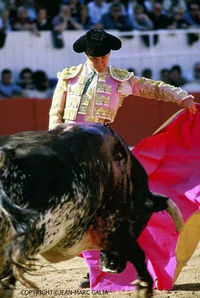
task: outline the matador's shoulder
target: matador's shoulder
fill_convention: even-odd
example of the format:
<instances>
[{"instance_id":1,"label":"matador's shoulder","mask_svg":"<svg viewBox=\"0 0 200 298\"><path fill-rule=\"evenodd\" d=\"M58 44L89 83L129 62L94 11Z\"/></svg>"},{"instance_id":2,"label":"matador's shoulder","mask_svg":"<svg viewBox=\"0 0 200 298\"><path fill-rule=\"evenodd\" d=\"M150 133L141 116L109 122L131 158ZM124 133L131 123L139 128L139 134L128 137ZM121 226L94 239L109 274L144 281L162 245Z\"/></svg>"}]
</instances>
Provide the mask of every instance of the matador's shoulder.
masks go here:
<instances>
[{"instance_id":1,"label":"matador's shoulder","mask_svg":"<svg viewBox=\"0 0 200 298\"><path fill-rule=\"evenodd\" d=\"M82 64L81 64L77 66L71 66L73 67L63 69L62 71L58 73L58 78L63 78L61 79L66 80L76 77L80 71L82 67Z\"/></svg>"},{"instance_id":2,"label":"matador's shoulder","mask_svg":"<svg viewBox=\"0 0 200 298\"><path fill-rule=\"evenodd\" d=\"M121 69L116 67L110 66L109 68L111 76L115 79L119 81L124 81L128 80L133 76L133 72L129 72L129 71L125 69Z\"/></svg>"}]
</instances>

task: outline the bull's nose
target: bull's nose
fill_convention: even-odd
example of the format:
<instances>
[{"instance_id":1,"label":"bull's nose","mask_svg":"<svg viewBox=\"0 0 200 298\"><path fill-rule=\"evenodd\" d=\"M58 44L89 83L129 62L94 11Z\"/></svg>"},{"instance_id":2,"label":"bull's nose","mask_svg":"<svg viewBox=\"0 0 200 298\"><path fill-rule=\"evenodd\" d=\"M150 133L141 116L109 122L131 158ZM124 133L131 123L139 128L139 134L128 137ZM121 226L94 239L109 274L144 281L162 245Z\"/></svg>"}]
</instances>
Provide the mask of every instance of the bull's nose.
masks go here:
<instances>
[{"instance_id":1,"label":"bull's nose","mask_svg":"<svg viewBox=\"0 0 200 298\"><path fill-rule=\"evenodd\" d=\"M5 160L6 156L5 151L4 152L1 148L0 150L0 168L3 167Z\"/></svg>"}]
</instances>

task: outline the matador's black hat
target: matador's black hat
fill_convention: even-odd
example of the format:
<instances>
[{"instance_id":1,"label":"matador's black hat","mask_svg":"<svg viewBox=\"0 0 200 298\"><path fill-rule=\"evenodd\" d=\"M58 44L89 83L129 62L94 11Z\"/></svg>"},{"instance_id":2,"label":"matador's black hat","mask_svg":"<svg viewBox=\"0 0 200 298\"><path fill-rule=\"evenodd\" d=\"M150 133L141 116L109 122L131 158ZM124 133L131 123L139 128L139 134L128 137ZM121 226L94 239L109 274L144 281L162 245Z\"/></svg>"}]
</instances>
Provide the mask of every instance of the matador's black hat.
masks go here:
<instances>
[{"instance_id":1,"label":"matador's black hat","mask_svg":"<svg viewBox=\"0 0 200 298\"><path fill-rule=\"evenodd\" d=\"M103 56L107 54L112 50L117 50L121 48L121 43L120 39L108 33L101 29L92 29L82 36L73 44L73 48L75 52L80 53L84 52L88 55L94 57L98 57Z\"/></svg>"}]
</instances>

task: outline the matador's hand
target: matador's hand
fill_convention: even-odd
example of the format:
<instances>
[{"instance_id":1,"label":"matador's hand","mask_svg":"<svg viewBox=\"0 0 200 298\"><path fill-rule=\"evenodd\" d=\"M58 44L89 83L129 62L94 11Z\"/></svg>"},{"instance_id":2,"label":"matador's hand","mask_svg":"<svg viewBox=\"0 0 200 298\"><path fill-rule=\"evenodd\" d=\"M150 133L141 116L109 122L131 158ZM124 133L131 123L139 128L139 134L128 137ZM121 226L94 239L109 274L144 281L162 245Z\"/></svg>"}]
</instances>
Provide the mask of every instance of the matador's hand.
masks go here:
<instances>
[{"instance_id":1,"label":"matador's hand","mask_svg":"<svg viewBox=\"0 0 200 298\"><path fill-rule=\"evenodd\" d=\"M181 104L181 107L183 107L187 109L189 113L194 115L197 111L197 109L193 100L194 99L188 98L186 98L186 100L185 98Z\"/></svg>"}]
</instances>

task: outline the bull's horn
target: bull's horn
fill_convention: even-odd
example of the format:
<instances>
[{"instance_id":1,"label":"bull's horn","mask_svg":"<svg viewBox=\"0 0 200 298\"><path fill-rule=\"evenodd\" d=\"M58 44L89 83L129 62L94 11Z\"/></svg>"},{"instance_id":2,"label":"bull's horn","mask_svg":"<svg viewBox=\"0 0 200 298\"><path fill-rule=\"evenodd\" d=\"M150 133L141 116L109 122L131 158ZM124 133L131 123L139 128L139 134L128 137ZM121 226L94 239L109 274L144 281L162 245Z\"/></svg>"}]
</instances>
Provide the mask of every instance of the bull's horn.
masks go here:
<instances>
[{"instance_id":1,"label":"bull's horn","mask_svg":"<svg viewBox=\"0 0 200 298\"><path fill-rule=\"evenodd\" d=\"M6 156L5 151L1 149L0 150L0 168L2 168L4 164Z\"/></svg>"},{"instance_id":2,"label":"bull's horn","mask_svg":"<svg viewBox=\"0 0 200 298\"><path fill-rule=\"evenodd\" d=\"M168 208L165 210L169 213L173 220L176 227L176 231L179 232L182 230L184 222L183 223L183 219L180 211L176 204L170 199L168 199L167 205L168 203Z\"/></svg>"}]
</instances>

